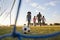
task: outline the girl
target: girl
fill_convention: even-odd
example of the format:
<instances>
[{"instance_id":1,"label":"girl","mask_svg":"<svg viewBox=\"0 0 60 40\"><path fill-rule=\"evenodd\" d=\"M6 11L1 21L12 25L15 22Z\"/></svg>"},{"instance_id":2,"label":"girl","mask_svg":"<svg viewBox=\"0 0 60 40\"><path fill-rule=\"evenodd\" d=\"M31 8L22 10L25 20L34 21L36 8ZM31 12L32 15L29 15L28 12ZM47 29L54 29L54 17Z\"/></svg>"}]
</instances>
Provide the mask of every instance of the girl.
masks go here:
<instances>
[{"instance_id":1,"label":"girl","mask_svg":"<svg viewBox=\"0 0 60 40\"><path fill-rule=\"evenodd\" d=\"M36 16L34 16L33 21L34 26L36 26Z\"/></svg>"},{"instance_id":2,"label":"girl","mask_svg":"<svg viewBox=\"0 0 60 40\"><path fill-rule=\"evenodd\" d=\"M45 22L46 20L44 16L42 18L42 24L45 25Z\"/></svg>"}]
</instances>

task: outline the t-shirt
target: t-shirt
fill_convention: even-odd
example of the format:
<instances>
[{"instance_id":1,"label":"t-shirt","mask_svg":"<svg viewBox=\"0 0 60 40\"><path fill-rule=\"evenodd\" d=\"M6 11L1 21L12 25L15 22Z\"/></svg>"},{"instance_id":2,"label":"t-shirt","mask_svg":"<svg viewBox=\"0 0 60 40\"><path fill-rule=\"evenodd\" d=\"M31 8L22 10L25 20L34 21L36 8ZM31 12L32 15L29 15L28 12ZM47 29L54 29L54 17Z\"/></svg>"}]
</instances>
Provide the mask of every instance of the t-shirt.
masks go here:
<instances>
[{"instance_id":1,"label":"t-shirt","mask_svg":"<svg viewBox=\"0 0 60 40\"><path fill-rule=\"evenodd\" d=\"M45 20L45 18L42 18L43 23Z\"/></svg>"},{"instance_id":2,"label":"t-shirt","mask_svg":"<svg viewBox=\"0 0 60 40\"><path fill-rule=\"evenodd\" d=\"M36 18L33 18L33 22L37 21L36 20Z\"/></svg>"},{"instance_id":3,"label":"t-shirt","mask_svg":"<svg viewBox=\"0 0 60 40\"><path fill-rule=\"evenodd\" d=\"M27 20L31 20L31 15L27 15Z\"/></svg>"},{"instance_id":4,"label":"t-shirt","mask_svg":"<svg viewBox=\"0 0 60 40\"><path fill-rule=\"evenodd\" d=\"M37 15L38 19L41 19L41 15L39 14Z\"/></svg>"}]
</instances>

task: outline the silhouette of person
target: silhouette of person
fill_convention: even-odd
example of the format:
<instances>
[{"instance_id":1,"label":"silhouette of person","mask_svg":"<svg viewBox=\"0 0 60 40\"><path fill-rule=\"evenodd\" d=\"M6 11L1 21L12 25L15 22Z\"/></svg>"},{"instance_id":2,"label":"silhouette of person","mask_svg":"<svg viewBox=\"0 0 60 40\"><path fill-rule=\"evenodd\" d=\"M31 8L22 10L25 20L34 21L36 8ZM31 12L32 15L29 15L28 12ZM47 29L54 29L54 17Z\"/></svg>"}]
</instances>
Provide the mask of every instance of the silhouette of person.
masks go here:
<instances>
[{"instance_id":1,"label":"silhouette of person","mask_svg":"<svg viewBox=\"0 0 60 40\"><path fill-rule=\"evenodd\" d=\"M34 16L33 21L34 26L36 26L36 16Z\"/></svg>"},{"instance_id":2,"label":"silhouette of person","mask_svg":"<svg viewBox=\"0 0 60 40\"><path fill-rule=\"evenodd\" d=\"M27 12L27 16L28 26L30 25L31 19L31 12Z\"/></svg>"},{"instance_id":3,"label":"silhouette of person","mask_svg":"<svg viewBox=\"0 0 60 40\"><path fill-rule=\"evenodd\" d=\"M46 20L44 16L42 18L42 24L45 25L45 22Z\"/></svg>"},{"instance_id":4,"label":"silhouette of person","mask_svg":"<svg viewBox=\"0 0 60 40\"><path fill-rule=\"evenodd\" d=\"M42 16L40 12L39 13L38 15L37 13L38 23L41 27L41 18Z\"/></svg>"}]
</instances>

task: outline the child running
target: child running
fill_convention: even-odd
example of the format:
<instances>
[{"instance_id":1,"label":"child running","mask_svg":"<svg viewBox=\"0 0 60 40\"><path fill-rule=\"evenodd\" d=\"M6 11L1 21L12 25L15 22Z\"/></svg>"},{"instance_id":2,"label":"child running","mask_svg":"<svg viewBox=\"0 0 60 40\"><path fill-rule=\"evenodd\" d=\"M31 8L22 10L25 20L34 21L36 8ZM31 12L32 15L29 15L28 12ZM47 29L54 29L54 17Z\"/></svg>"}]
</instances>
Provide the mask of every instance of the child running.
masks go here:
<instances>
[{"instance_id":1,"label":"child running","mask_svg":"<svg viewBox=\"0 0 60 40\"><path fill-rule=\"evenodd\" d=\"M46 20L44 16L42 18L42 24L45 25L45 22Z\"/></svg>"},{"instance_id":2,"label":"child running","mask_svg":"<svg viewBox=\"0 0 60 40\"><path fill-rule=\"evenodd\" d=\"M34 16L33 21L34 26L36 26L36 16Z\"/></svg>"}]
</instances>

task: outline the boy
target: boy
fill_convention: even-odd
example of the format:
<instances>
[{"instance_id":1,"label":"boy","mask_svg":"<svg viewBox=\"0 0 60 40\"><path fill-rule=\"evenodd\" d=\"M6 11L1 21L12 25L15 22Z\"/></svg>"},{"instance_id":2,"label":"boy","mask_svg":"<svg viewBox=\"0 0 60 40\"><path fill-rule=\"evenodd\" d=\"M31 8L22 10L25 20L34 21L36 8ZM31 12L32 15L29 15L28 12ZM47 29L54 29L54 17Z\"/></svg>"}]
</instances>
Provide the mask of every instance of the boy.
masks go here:
<instances>
[{"instance_id":1,"label":"boy","mask_svg":"<svg viewBox=\"0 0 60 40\"><path fill-rule=\"evenodd\" d=\"M31 19L31 12L27 12L27 16L28 26L30 25Z\"/></svg>"}]
</instances>

